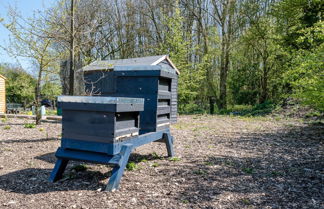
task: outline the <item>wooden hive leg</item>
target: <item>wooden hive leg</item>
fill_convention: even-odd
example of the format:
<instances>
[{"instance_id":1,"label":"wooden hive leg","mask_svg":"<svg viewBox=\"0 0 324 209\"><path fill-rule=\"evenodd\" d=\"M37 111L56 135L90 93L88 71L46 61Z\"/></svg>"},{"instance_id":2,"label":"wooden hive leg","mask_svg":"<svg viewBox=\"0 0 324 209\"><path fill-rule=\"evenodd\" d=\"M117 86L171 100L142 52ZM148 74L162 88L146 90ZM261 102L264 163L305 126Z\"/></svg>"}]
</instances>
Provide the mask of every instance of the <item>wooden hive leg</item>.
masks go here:
<instances>
[{"instance_id":1,"label":"wooden hive leg","mask_svg":"<svg viewBox=\"0 0 324 209\"><path fill-rule=\"evenodd\" d=\"M127 163L133 147L131 144L126 144L124 145L123 145L119 154L117 155L120 155L120 159L118 165L115 166L112 171L112 174L106 187L105 191L111 191L115 190L119 188L119 184L125 168L126 168Z\"/></svg>"},{"instance_id":2,"label":"wooden hive leg","mask_svg":"<svg viewBox=\"0 0 324 209\"><path fill-rule=\"evenodd\" d=\"M173 145L173 138L170 133L164 133L163 135L164 141L165 141L168 154L168 157L172 157L174 156Z\"/></svg>"},{"instance_id":3,"label":"wooden hive leg","mask_svg":"<svg viewBox=\"0 0 324 209\"><path fill-rule=\"evenodd\" d=\"M58 158L58 159L53 170L52 171L50 177L50 182L54 182L62 178L64 171L67 165L69 160L60 158Z\"/></svg>"}]
</instances>

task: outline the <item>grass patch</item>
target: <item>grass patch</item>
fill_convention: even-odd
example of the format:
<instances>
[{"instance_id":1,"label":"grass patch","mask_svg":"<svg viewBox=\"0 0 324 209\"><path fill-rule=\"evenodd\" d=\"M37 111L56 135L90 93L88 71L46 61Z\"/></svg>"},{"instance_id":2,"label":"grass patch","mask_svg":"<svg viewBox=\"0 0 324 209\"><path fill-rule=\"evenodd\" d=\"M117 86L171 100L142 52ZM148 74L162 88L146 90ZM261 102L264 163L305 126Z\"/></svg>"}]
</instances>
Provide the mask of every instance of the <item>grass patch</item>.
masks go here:
<instances>
[{"instance_id":1,"label":"grass patch","mask_svg":"<svg viewBox=\"0 0 324 209\"><path fill-rule=\"evenodd\" d=\"M139 161L143 163L145 163L149 161L145 158L144 158Z\"/></svg>"},{"instance_id":2,"label":"grass patch","mask_svg":"<svg viewBox=\"0 0 324 209\"><path fill-rule=\"evenodd\" d=\"M189 201L185 199L181 201L183 202L181 203L188 204L189 202Z\"/></svg>"},{"instance_id":3,"label":"grass patch","mask_svg":"<svg viewBox=\"0 0 324 209\"><path fill-rule=\"evenodd\" d=\"M44 131L44 128L39 128L39 131L42 132Z\"/></svg>"},{"instance_id":4,"label":"grass patch","mask_svg":"<svg viewBox=\"0 0 324 209\"><path fill-rule=\"evenodd\" d=\"M241 199L242 203L246 205L250 205L251 204L250 200L246 199Z\"/></svg>"},{"instance_id":5,"label":"grass patch","mask_svg":"<svg viewBox=\"0 0 324 209\"><path fill-rule=\"evenodd\" d=\"M80 164L75 166L71 169L74 170L77 172L82 172L87 170L88 169L86 165L82 164Z\"/></svg>"},{"instance_id":6,"label":"grass patch","mask_svg":"<svg viewBox=\"0 0 324 209\"><path fill-rule=\"evenodd\" d=\"M173 161L174 162L182 160L178 157L172 157L168 159L170 160L168 161Z\"/></svg>"},{"instance_id":7,"label":"grass patch","mask_svg":"<svg viewBox=\"0 0 324 209\"><path fill-rule=\"evenodd\" d=\"M1 122L4 123L8 121L8 119L9 118L5 117L1 119Z\"/></svg>"},{"instance_id":8,"label":"grass patch","mask_svg":"<svg viewBox=\"0 0 324 209\"><path fill-rule=\"evenodd\" d=\"M33 123L25 123L24 126L24 128L34 128L37 126Z\"/></svg>"},{"instance_id":9,"label":"grass patch","mask_svg":"<svg viewBox=\"0 0 324 209\"><path fill-rule=\"evenodd\" d=\"M199 175L203 175L207 174L207 172L203 170L200 169L198 170L193 171L194 174Z\"/></svg>"},{"instance_id":10,"label":"grass patch","mask_svg":"<svg viewBox=\"0 0 324 209\"><path fill-rule=\"evenodd\" d=\"M137 169L137 166L135 162L129 162L128 164L127 162L126 169L129 171L133 171Z\"/></svg>"},{"instance_id":11,"label":"grass patch","mask_svg":"<svg viewBox=\"0 0 324 209\"><path fill-rule=\"evenodd\" d=\"M273 103L271 102L267 102L253 106L249 105L235 105L231 107L230 107L226 110L220 110L216 113L223 115L238 116L252 117L257 116L264 116L270 113L278 107Z\"/></svg>"},{"instance_id":12,"label":"grass patch","mask_svg":"<svg viewBox=\"0 0 324 209\"><path fill-rule=\"evenodd\" d=\"M5 125L3 129L6 130L10 130L11 128L11 126L7 125L6 126Z\"/></svg>"},{"instance_id":13,"label":"grass patch","mask_svg":"<svg viewBox=\"0 0 324 209\"><path fill-rule=\"evenodd\" d=\"M205 165L209 166L213 166L215 164L213 162L207 161L206 160Z\"/></svg>"},{"instance_id":14,"label":"grass patch","mask_svg":"<svg viewBox=\"0 0 324 209\"><path fill-rule=\"evenodd\" d=\"M282 172L276 171L272 171L271 174L271 176L278 177L276 176L281 176L284 174Z\"/></svg>"},{"instance_id":15,"label":"grass patch","mask_svg":"<svg viewBox=\"0 0 324 209\"><path fill-rule=\"evenodd\" d=\"M154 158L154 160L157 159L162 159L163 157L159 155L155 152L151 153L153 154L150 154L153 160Z\"/></svg>"},{"instance_id":16,"label":"grass patch","mask_svg":"<svg viewBox=\"0 0 324 209\"><path fill-rule=\"evenodd\" d=\"M158 167L160 165L158 163L154 162L152 165L152 167Z\"/></svg>"},{"instance_id":17,"label":"grass patch","mask_svg":"<svg viewBox=\"0 0 324 209\"><path fill-rule=\"evenodd\" d=\"M242 171L247 174L250 174L254 173L254 169L252 168L247 168L249 167L245 168L242 168Z\"/></svg>"}]
</instances>

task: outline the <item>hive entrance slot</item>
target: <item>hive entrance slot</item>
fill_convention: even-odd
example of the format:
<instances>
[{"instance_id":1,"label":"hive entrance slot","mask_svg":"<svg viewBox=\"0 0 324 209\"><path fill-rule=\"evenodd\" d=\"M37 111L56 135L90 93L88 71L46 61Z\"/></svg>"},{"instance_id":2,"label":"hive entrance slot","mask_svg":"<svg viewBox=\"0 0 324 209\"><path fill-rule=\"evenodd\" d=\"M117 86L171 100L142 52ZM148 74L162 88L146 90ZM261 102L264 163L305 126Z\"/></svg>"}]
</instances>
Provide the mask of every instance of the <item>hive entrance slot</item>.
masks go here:
<instances>
[{"instance_id":1,"label":"hive entrance slot","mask_svg":"<svg viewBox=\"0 0 324 209\"><path fill-rule=\"evenodd\" d=\"M171 90L171 79L164 78L160 78L159 81L159 89L157 90L162 91L166 91L170 92Z\"/></svg>"}]
</instances>

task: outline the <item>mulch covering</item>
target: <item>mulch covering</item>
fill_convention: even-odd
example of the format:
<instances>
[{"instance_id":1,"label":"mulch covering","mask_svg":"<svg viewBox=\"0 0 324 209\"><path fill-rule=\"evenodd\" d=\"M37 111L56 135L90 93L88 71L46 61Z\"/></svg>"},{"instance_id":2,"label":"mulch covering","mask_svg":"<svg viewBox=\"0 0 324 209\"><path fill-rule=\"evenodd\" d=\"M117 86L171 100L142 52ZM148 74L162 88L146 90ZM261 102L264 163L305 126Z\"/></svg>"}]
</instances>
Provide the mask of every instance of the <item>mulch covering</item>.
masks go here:
<instances>
[{"instance_id":1,"label":"mulch covering","mask_svg":"<svg viewBox=\"0 0 324 209\"><path fill-rule=\"evenodd\" d=\"M132 155L130 161L135 163L135 169L126 171L123 176L119 190L112 193L102 192L109 177L111 170L110 166L87 164L79 169L78 162L70 162L63 179L55 183L47 182L56 159L54 153L60 144L61 123L45 123L35 128L24 128L24 123L31 122L24 119L10 118L6 121L0 122L0 208L187 208L324 208L324 127L320 124L306 124L297 119L249 118L195 115L196 116L181 116L177 124L172 127L172 133L175 139L175 146L176 158L167 158L165 145L160 143L147 144L135 150Z\"/></svg>"}]
</instances>

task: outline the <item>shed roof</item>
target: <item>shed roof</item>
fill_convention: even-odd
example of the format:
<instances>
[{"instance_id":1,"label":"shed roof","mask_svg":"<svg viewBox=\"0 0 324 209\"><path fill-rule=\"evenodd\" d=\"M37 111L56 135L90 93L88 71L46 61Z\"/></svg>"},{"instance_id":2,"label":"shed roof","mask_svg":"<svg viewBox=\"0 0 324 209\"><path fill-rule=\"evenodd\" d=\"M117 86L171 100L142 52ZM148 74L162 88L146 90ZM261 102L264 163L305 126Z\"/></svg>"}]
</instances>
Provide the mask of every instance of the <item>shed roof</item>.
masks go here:
<instances>
[{"instance_id":1,"label":"shed roof","mask_svg":"<svg viewBox=\"0 0 324 209\"><path fill-rule=\"evenodd\" d=\"M167 60L172 67L174 68L178 75L179 74L181 73L179 71L167 55L160 55L158 56L151 56L135 58L125 59L109 60L95 61L88 65L83 67L82 70L85 71L91 71L108 69L112 69L116 66L125 66L144 65L157 65L162 62L162 61Z\"/></svg>"},{"instance_id":2,"label":"shed roof","mask_svg":"<svg viewBox=\"0 0 324 209\"><path fill-rule=\"evenodd\" d=\"M0 74L0 78L3 78L4 80L8 79L6 77Z\"/></svg>"}]
</instances>

